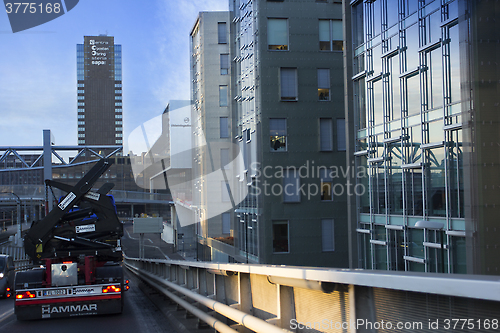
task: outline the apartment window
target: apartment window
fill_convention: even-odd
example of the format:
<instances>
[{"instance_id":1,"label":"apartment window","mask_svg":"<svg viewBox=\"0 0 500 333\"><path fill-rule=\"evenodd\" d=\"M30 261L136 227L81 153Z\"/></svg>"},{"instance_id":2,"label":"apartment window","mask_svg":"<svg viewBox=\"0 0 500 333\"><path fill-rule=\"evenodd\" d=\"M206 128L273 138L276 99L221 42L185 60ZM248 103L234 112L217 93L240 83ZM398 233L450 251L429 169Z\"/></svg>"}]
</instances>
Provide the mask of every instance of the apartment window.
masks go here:
<instances>
[{"instance_id":1,"label":"apartment window","mask_svg":"<svg viewBox=\"0 0 500 333\"><path fill-rule=\"evenodd\" d=\"M115 119L122 119L122 115L120 114L115 114Z\"/></svg>"},{"instance_id":2,"label":"apartment window","mask_svg":"<svg viewBox=\"0 0 500 333\"><path fill-rule=\"evenodd\" d=\"M323 101L329 101L330 99L330 69L319 69L317 70L318 82L318 100Z\"/></svg>"},{"instance_id":3,"label":"apartment window","mask_svg":"<svg viewBox=\"0 0 500 333\"><path fill-rule=\"evenodd\" d=\"M122 144L123 142L123 140L115 140L115 143L118 144Z\"/></svg>"},{"instance_id":4,"label":"apartment window","mask_svg":"<svg viewBox=\"0 0 500 333\"><path fill-rule=\"evenodd\" d=\"M332 219L323 219L321 220L322 226L322 251L325 252L329 252L334 251L334 220Z\"/></svg>"},{"instance_id":5,"label":"apartment window","mask_svg":"<svg viewBox=\"0 0 500 333\"><path fill-rule=\"evenodd\" d=\"M332 129L332 119L330 118L321 118L320 121L320 150L323 151L331 151L333 150Z\"/></svg>"},{"instance_id":6,"label":"apartment window","mask_svg":"<svg viewBox=\"0 0 500 333\"><path fill-rule=\"evenodd\" d=\"M321 200L324 201L332 201L333 199L333 180L331 176L331 169L323 168L320 169L321 189Z\"/></svg>"},{"instance_id":7,"label":"apartment window","mask_svg":"<svg viewBox=\"0 0 500 333\"><path fill-rule=\"evenodd\" d=\"M297 90L297 68L280 68L280 84L281 90L280 92L282 101L296 101L298 97Z\"/></svg>"},{"instance_id":8,"label":"apartment window","mask_svg":"<svg viewBox=\"0 0 500 333\"><path fill-rule=\"evenodd\" d=\"M85 144L85 140L78 140L78 144Z\"/></svg>"},{"instance_id":9,"label":"apartment window","mask_svg":"<svg viewBox=\"0 0 500 333\"><path fill-rule=\"evenodd\" d=\"M79 94L84 94L85 92L86 91L82 89L78 89L77 92Z\"/></svg>"},{"instance_id":10,"label":"apartment window","mask_svg":"<svg viewBox=\"0 0 500 333\"><path fill-rule=\"evenodd\" d=\"M85 103L83 102L78 102L77 105L80 106L85 106Z\"/></svg>"},{"instance_id":11,"label":"apartment window","mask_svg":"<svg viewBox=\"0 0 500 333\"><path fill-rule=\"evenodd\" d=\"M287 25L288 20L284 19L270 18L268 21L268 27L267 31L268 35L268 50L288 50L288 23Z\"/></svg>"},{"instance_id":12,"label":"apartment window","mask_svg":"<svg viewBox=\"0 0 500 333\"><path fill-rule=\"evenodd\" d=\"M117 133L116 132L115 137L120 138L124 137L123 136L123 134L121 133Z\"/></svg>"},{"instance_id":13,"label":"apartment window","mask_svg":"<svg viewBox=\"0 0 500 333\"><path fill-rule=\"evenodd\" d=\"M340 151L346 151L346 147L345 124L345 119L341 118L343 119L337 119L337 150Z\"/></svg>"},{"instance_id":14,"label":"apartment window","mask_svg":"<svg viewBox=\"0 0 500 333\"><path fill-rule=\"evenodd\" d=\"M218 43L221 44L226 44L227 42L227 32L226 23L224 22L219 22L218 25Z\"/></svg>"},{"instance_id":15,"label":"apartment window","mask_svg":"<svg viewBox=\"0 0 500 333\"><path fill-rule=\"evenodd\" d=\"M85 133L79 133L78 136L80 138L85 138Z\"/></svg>"},{"instance_id":16,"label":"apartment window","mask_svg":"<svg viewBox=\"0 0 500 333\"><path fill-rule=\"evenodd\" d=\"M220 107L227 107L228 105L228 86L219 86L219 103Z\"/></svg>"},{"instance_id":17,"label":"apartment window","mask_svg":"<svg viewBox=\"0 0 500 333\"><path fill-rule=\"evenodd\" d=\"M122 125L122 121L115 121L115 125Z\"/></svg>"},{"instance_id":18,"label":"apartment window","mask_svg":"<svg viewBox=\"0 0 500 333\"><path fill-rule=\"evenodd\" d=\"M296 169L287 169L283 181L283 201L287 203L293 203L300 202L300 175Z\"/></svg>"},{"instance_id":19,"label":"apartment window","mask_svg":"<svg viewBox=\"0 0 500 333\"><path fill-rule=\"evenodd\" d=\"M115 84L115 88L121 88L122 86L122 84Z\"/></svg>"},{"instance_id":20,"label":"apartment window","mask_svg":"<svg viewBox=\"0 0 500 333\"><path fill-rule=\"evenodd\" d=\"M289 234L288 221L273 221L272 227L273 247L273 253L289 253Z\"/></svg>"},{"instance_id":21,"label":"apartment window","mask_svg":"<svg viewBox=\"0 0 500 333\"><path fill-rule=\"evenodd\" d=\"M78 121L78 125L85 125L85 121Z\"/></svg>"},{"instance_id":22,"label":"apartment window","mask_svg":"<svg viewBox=\"0 0 500 333\"><path fill-rule=\"evenodd\" d=\"M319 38L320 50L325 51L343 51L343 37L342 20L319 20Z\"/></svg>"},{"instance_id":23,"label":"apartment window","mask_svg":"<svg viewBox=\"0 0 500 333\"><path fill-rule=\"evenodd\" d=\"M228 117L220 117L220 138L229 138L229 126Z\"/></svg>"},{"instance_id":24,"label":"apartment window","mask_svg":"<svg viewBox=\"0 0 500 333\"><path fill-rule=\"evenodd\" d=\"M85 117L85 115L83 114L78 114L78 119L84 119Z\"/></svg>"},{"instance_id":25,"label":"apartment window","mask_svg":"<svg viewBox=\"0 0 500 333\"><path fill-rule=\"evenodd\" d=\"M115 131L122 131L122 127L115 127Z\"/></svg>"},{"instance_id":26,"label":"apartment window","mask_svg":"<svg viewBox=\"0 0 500 333\"><path fill-rule=\"evenodd\" d=\"M84 88L85 87L84 83L78 83L77 86L79 88Z\"/></svg>"},{"instance_id":27,"label":"apartment window","mask_svg":"<svg viewBox=\"0 0 500 333\"><path fill-rule=\"evenodd\" d=\"M116 95L115 98L115 100L122 100L122 96L120 95Z\"/></svg>"},{"instance_id":28,"label":"apartment window","mask_svg":"<svg viewBox=\"0 0 500 333\"><path fill-rule=\"evenodd\" d=\"M230 160L229 157L229 149L227 148L222 148L220 152L221 166L221 168L226 169L230 168L229 167Z\"/></svg>"},{"instance_id":29,"label":"apartment window","mask_svg":"<svg viewBox=\"0 0 500 333\"><path fill-rule=\"evenodd\" d=\"M230 213L222 213L222 234L230 234Z\"/></svg>"},{"instance_id":30,"label":"apartment window","mask_svg":"<svg viewBox=\"0 0 500 333\"><path fill-rule=\"evenodd\" d=\"M225 75L229 74L229 55L227 54L220 54L220 73L221 75Z\"/></svg>"},{"instance_id":31,"label":"apartment window","mask_svg":"<svg viewBox=\"0 0 500 333\"><path fill-rule=\"evenodd\" d=\"M122 102L115 102L115 106L122 106Z\"/></svg>"},{"instance_id":32,"label":"apartment window","mask_svg":"<svg viewBox=\"0 0 500 333\"><path fill-rule=\"evenodd\" d=\"M223 181L221 183L221 198L222 202L229 202L230 200L229 188L229 184L227 182Z\"/></svg>"},{"instance_id":33,"label":"apartment window","mask_svg":"<svg viewBox=\"0 0 500 333\"><path fill-rule=\"evenodd\" d=\"M287 151L287 133L286 118L274 118L269 120L270 132L270 151Z\"/></svg>"},{"instance_id":34,"label":"apartment window","mask_svg":"<svg viewBox=\"0 0 500 333\"><path fill-rule=\"evenodd\" d=\"M115 109L115 112L122 112L122 109Z\"/></svg>"}]
</instances>

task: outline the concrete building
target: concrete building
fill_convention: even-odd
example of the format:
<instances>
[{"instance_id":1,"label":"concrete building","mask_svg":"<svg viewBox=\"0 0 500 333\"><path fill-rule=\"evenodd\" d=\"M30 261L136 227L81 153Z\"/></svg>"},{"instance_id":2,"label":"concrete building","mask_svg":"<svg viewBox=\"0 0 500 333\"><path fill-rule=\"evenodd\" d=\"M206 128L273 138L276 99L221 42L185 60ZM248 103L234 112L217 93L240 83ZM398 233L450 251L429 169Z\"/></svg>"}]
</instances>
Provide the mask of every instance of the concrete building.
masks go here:
<instances>
[{"instance_id":1,"label":"concrete building","mask_svg":"<svg viewBox=\"0 0 500 333\"><path fill-rule=\"evenodd\" d=\"M348 143L347 159L367 172L354 180L367 190L364 195L349 198L351 266L372 269L458 273L499 274L500 259L498 255L497 207L500 203L500 196L497 192L499 151L498 74L499 54L497 48L499 35L495 18L495 6L492 2L459 0L445 1L378 0L374 1L353 1L345 3L346 45L346 110Z\"/></svg>"},{"instance_id":2,"label":"concrete building","mask_svg":"<svg viewBox=\"0 0 500 333\"><path fill-rule=\"evenodd\" d=\"M225 23L230 34L228 49L231 61L228 109L231 132L227 134L238 148L230 169L236 182L227 181L231 196L235 198L230 227L235 240L233 244L207 237L201 243L211 248L211 253L225 252L229 261L340 267L346 267L348 263L346 199L349 185L340 171L346 171L343 90L342 6L340 1L317 2L313 1L278 2L274 1L234 1L230 0L230 23ZM204 94L203 98L208 104L210 94ZM213 118L212 123L220 126L221 122ZM218 101L216 93L212 93L213 101ZM201 73L208 68L201 66ZM211 128L208 121L205 128ZM210 29L215 30L215 22Z\"/></svg>"},{"instance_id":3,"label":"concrete building","mask_svg":"<svg viewBox=\"0 0 500 333\"><path fill-rule=\"evenodd\" d=\"M123 139L122 78L121 45L114 43L114 37L105 35L98 36L84 36L84 44L77 44L77 89L78 145L123 145Z\"/></svg>"},{"instance_id":4,"label":"concrete building","mask_svg":"<svg viewBox=\"0 0 500 333\"><path fill-rule=\"evenodd\" d=\"M234 257L233 249L229 248L232 255L228 255L228 251L209 244L211 240L220 240L222 248L234 245L234 201L238 195L231 190L236 188L235 165L232 161L238 156L237 146L233 145L234 129L233 104L230 97L233 96L231 80L232 70L230 65L234 54L234 36L230 33L231 24L229 12L200 12L190 34L191 46L191 69L192 87L191 91L193 128L193 204L196 210L197 234L201 240L198 249L198 257L203 260L229 261L229 256ZM236 199L236 204L241 200Z\"/></svg>"}]
</instances>

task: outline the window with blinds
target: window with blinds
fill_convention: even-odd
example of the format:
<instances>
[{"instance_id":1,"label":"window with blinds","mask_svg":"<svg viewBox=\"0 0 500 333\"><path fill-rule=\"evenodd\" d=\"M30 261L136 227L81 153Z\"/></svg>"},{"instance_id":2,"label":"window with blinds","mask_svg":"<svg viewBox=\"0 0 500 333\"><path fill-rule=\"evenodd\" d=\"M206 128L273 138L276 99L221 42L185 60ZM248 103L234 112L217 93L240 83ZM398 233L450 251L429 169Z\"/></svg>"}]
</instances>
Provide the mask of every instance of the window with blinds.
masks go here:
<instances>
[{"instance_id":1,"label":"window with blinds","mask_svg":"<svg viewBox=\"0 0 500 333\"><path fill-rule=\"evenodd\" d=\"M227 32L226 23L224 22L218 22L218 43L221 44L226 44L227 42Z\"/></svg>"},{"instance_id":2,"label":"window with blinds","mask_svg":"<svg viewBox=\"0 0 500 333\"><path fill-rule=\"evenodd\" d=\"M346 140L345 123L345 119L341 118L343 119L337 119L337 150L340 151L346 151Z\"/></svg>"},{"instance_id":3,"label":"window with blinds","mask_svg":"<svg viewBox=\"0 0 500 333\"><path fill-rule=\"evenodd\" d=\"M297 89L298 91L297 84L297 68L280 68L280 97L282 101L296 101L298 98Z\"/></svg>"},{"instance_id":4,"label":"window with blinds","mask_svg":"<svg viewBox=\"0 0 500 333\"><path fill-rule=\"evenodd\" d=\"M332 201L333 199L333 180L331 176L332 172L332 169L322 168L320 169L321 189L321 200L324 201Z\"/></svg>"},{"instance_id":5,"label":"window with blinds","mask_svg":"<svg viewBox=\"0 0 500 333\"><path fill-rule=\"evenodd\" d=\"M220 138L229 138L229 128L228 117L220 117Z\"/></svg>"},{"instance_id":6,"label":"window with blinds","mask_svg":"<svg viewBox=\"0 0 500 333\"><path fill-rule=\"evenodd\" d=\"M227 107L228 105L228 87L224 85L225 86L219 86L219 103L220 107Z\"/></svg>"},{"instance_id":7,"label":"window with blinds","mask_svg":"<svg viewBox=\"0 0 500 333\"><path fill-rule=\"evenodd\" d=\"M229 202L230 200L230 193L229 184L225 181L221 181L221 198L222 202Z\"/></svg>"},{"instance_id":8,"label":"window with blinds","mask_svg":"<svg viewBox=\"0 0 500 333\"><path fill-rule=\"evenodd\" d=\"M288 203L295 203L300 202L301 197L300 196L300 175L296 169L287 169L284 176L283 181L283 202Z\"/></svg>"},{"instance_id":9,"label":"window with blinds","mask_svg":"<svg viewBox=\"0 0 500 333\"><path fill-rule=\"evenodd\" d=\"M320 121L320 150L323 151L331 151L333 150L332 129L332 119L330 118L321 118Z\"/></svg>"},{"instance_id":10,"label":"window with blinds","mask_svg":"<svg viewBox=\"0 0 500 333\"><path fill-rule=\"evenodd\" d=\"M321 220L322 226L322 251L325 252L329 252L334 251L335 244L334 239L334 220L332 219L323 219Z\"/></svg>"},{"instance_id":11,"label":"window with blinds","mask_svg":"<svg viewBox=\"0 0 500 333\"><path fill-rule=\"evenodd\" d=\"M230 213L223 213L221 214L222 218L222 233L225 234L230 234Z\"/></svg>"},{"instance_id":12,"label":"window with blinds","mask_svg":"<svg viewBox=\"0 0 500 333\"><path fill-rule=\"evenodd\" d=\"M274 118L269 120L270 134L270 151L287 151L287 136L286 119L282 118Z\"/></svg>"},{"instance_id":13,"label":"window with blinds","mask_svg":"<svg viewBox=\"0 0 500 333\"><path fill-rule=\"evenodd\" d=\"M343 51L343 35L342 20L319 20L319 44L320 50L325 51Z\"/></svg>"},{"instance_id":14,"label":"window with blinds","mask_svg":"<svg viewBox=\"0 0 500 333\"><path fill-rule=\"evenodd\" d=\"M288 20L280 18L269 18L268 21L267 33L268 43L268 50L288 50Z\"/></svg>"},{"instance_id":15,"label":"window with blinds","mask_svg":"<svg viewBox=\"0 0 500 333\"><path fill-rule=\"evenodd\" d=\"M220 74L223 75L228 75L229 73L229 55L227 54L220 54Z\"/></svg>"},{"instance_id":16,"label":"window with blinds","mask_svg":"<svg viewBox=\"0 0 500 333\"><path fill-rule=\"evenodd\" d=\"M227 148L223 148L220 150L221 168L222 169L228 169L229 167L230 160L229 153L229 149Z\"/></svg>"},{"instance_id":17,"label":"window with blinds","mask_svg":"<svg viewBox=\"0 0 500 333\"><path fill-rule=\"evenodd\" d=\"M318 82L318 99L321 101L329 101L330 99L330 69L319 69L317 70Z\"/></svg>"}]
</instances>

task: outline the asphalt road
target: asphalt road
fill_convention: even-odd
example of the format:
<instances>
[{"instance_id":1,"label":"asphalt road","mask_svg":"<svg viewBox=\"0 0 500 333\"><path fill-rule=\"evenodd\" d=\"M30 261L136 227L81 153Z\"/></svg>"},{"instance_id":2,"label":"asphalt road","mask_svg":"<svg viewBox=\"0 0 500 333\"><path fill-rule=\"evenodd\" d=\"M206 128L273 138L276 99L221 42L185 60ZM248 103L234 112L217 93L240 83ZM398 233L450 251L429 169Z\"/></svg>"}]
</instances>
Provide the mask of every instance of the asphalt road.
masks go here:
<instances>
[{"instance_id":1,"label":"asphalt road","mask_svg":"<svg viewBox=\"0 0 500 333\"><path fill-rule=\"evenodd\" d=\"M161 238L160 234L144 234L144 257L154 259L166 259L181 260L185 259L178 254L173 252L173 245L165 243ZM139 240L140 234L133 234L133 226L132 222L126 222L124 225L124 235L121 240L123 252L128 256L135 258L139 257Z\"/></svg>"},{"instance_id":2,"label":"asphalt road","mask_svg":"<svg viewBox=\"0 0 500 333\"><path fill-rule=\"evenodd\" d=\"M64 333L97 333L104 332L109 333L113 332L126 333L150 332L157 333L172 333L177 332L172 328L170 323L158 309L143 293L136 283L136 279L131 278L130 281L130 289L126 292L124 309L122 314L54 319L29 321L18 321L14 313L14 299L0 299L0 332L19 333L35 332L40 333L51 332L55 333L59 332ZM126 275L130 274L125 270Z\"/></svg>"},{"instance_id":3,"label":"asphalt road","mask_svg":"<svg viewBox=\"0 0 500 333\"><path fill-rule=\"evenodd\" d=\"M59 332L64 333L97 333L104 332L109 333L113 332L127 333L150 332L157 333L161 332L172 333L177 332L165 316L142 291L143 286L139 287L139 280L132 275L128 270L124 269L125 276L130 280L130 288L125 294L125 302L123 314L41 320L29 321L18 321L14 313L14 299L0 299L0 332L14 333L19 332L55 333ZM148 235L144 236L145 242L145 257L160 259L170 258L175 259L182 259L179 255L173 252L172 245L167 244L161 240L160 235ZM128 256L137 257L139 253L139 235L132 233L132 223L127 223L124 227L125 233L122 239L122 246L124 251ZM16 232L13 229L0 236L7 236Z\"/></svg>"}]
</instances>

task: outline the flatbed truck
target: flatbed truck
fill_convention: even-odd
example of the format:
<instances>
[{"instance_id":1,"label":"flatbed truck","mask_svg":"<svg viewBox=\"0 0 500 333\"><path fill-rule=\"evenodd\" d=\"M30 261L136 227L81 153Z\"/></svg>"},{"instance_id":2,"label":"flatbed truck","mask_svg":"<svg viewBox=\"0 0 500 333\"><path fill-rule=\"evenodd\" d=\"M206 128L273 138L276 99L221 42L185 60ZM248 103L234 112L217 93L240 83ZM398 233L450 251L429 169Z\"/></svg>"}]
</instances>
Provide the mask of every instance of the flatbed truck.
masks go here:
<instances>
[{"instance_id":1,"label":"flatbed truck","mask_svg":"<svg viewBox=\"0 0 500 333\"><path fill-rule=\"evenodd\" d=\"M34 222L24 238L25 253L32 259L35 268L27 271L17 272L15 280L15 314L19 320L25 320L120 313L123 309L124 293L128 288L128 281L124 279L122 265L122 254L120 239L123 235L123 226L117 216L114 198L108 194L115 184L106 183L95 192L91 189L101 175L105 173L112 163L110 159L101 159L73 186L46 179L47 186L58 188L66 193L48 214L41 220Z\"/></svg>"}]
</instances>

